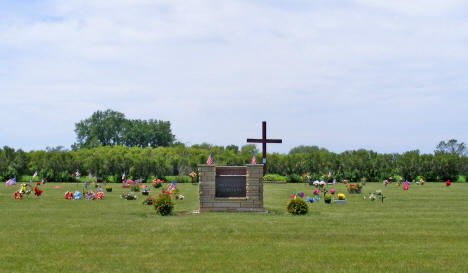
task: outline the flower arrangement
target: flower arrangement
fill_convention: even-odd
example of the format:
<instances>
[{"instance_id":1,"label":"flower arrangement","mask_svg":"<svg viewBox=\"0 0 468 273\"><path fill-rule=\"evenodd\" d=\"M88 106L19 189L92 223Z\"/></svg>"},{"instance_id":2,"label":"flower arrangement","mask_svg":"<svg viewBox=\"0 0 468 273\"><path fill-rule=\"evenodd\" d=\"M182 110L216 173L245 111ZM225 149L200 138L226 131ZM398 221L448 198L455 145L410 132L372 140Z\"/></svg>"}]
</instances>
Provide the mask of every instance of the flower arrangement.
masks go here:
<instances>
[{"instance_id":1,"label":"flower arrangement","mask_svg":"<svg viewBox=\"0 0 468 273\"><path fill-rule=\"evenodd\" d=\"M192 183L196 183L197 181L196 182L197 173L195 172L191 172L189 175L191 178Z\"/></svg>"},{"instance_id":2,"label":"flower arrangement","mask_svg":"<svg viewBox=\"0 0 468 273\"><path fill-rule=\"evenodd\" d=\"M73 198L73 193L69 191L67 191L66 193L65 191L64 198L68 200L72 200Z\"/></svg>"},{"instance_id":3,"label":"flower arrangement","mask_svg":"<svg viewBox=\"0 0 468 273\"><path fill-rule=\"evenodd\" d=\"M145 185L141 193L143 194L141 195L149 195L149 191L146 185Z\"/></svg>"},{"instance_id":4,"label":"flower arrangement","mask_svg":"<svg viewBox=\"0 0 468 273\"><path fill-rule=\"evenodd\" d=\"M297 194L293 191L290 196L291 199L289 201L286 208L288 212L294 215L302 215L307 214L308 210L308 206L306 202L303 198L304 197L304 193L300 192Z\"/></svg>"},{"instance_id":5,"label":"flower arrangement","mask_svg":"<svg viewBox=\"0 0 468 273\"><path fill-rule=\"evenodd\" d=\"M121 194L121 198L127 200L135 200L137 199L137 195L133 192L126 192L128 193L123 193Z\"/></svg>"},{"instance_id":6,"label":"flower arrangement","mask_svg":"<svg viewBox=\"0 0 468 273\"><path fill-rule=\"evenodd\" d=\"M373 192L369 194L368 198L373 202L378 198L381 199L381 200L383 204L385 196L383 195L382 190L379 189L375 191L375 193ZM366 197L364 194L364 199L366 199Z\"/></svg>"},{"instance_id":7,"label":"flower arrangement","mask_svg":"<svg viewBox=\"0 0 468 273\"><path fill-rule=\"evenodd\" d=\"M154 207L158 214L164 216L172 214L175 205L174 204L171 197L171 193L167 191L163 190L153 201L153 203Z\"/></svg>"},{"instance_id":8,"label":"flower arrangement","mask_svg":"<svg viewBox=\"0 0 468 273\"><path fill-rule=\"evenodd\" d=\"M76 200L80 200L82 197L82 195L80 191L75 191L75 193L73 195L73 199Z\"/></svg>"},{"instance_id":9,"label":"flower arrangement","mask_svg":"<svg viewBox=\"0 0 468 273\"><path fill-rule=\"evenodd\" d=\"M346 187L348 192L352 194L355 193L361 193L362 185L356 184L347 184Z\"/></svg>"},{"instance_id":10,"label":"flower arrangement","mask_svg":"<svg viewBox=\"0 0 468 273\"><path fill-rule=\"evenodd\" d=\"M85 193L85 199L88 200L95 200L96 198L96 194L92 191L87 191L89 192Z\"/></svg>"},{"instance_id":11,"label":"flower arrangement","mask_svg":"<svg viewBox=\"0 0 468 273\"><path fill-rule=\"evenodd\" d=\"M96 200L100 200L103 199L104 195L102 191L101 192L97 192L95 195Z\"/></svg>"},{"instance_id":12,"label":"flower arrangement","mask_svg":"<svg viewBox=\"0 0 468 273\"><path fill-rule=\"evenodd\" d=\"M331 189L330 192L330 194L334 195L335 193L335 189Z\"/></svg>"},{"instance_id":13,"label":"flower arrangement","mask_svg":"<svg viewBox=\"0 0 468 273\"><path fill-rule=\"evenodd\" d=\"M324 198L324 202L328 204L330 204L332 200L332 195L330 193L326 193L328 194L325 194Z\"/></svg>"},{"instance_id":14,"label":"flower arrangement","mask_svg":"<svg viewBox=\"0 0 468 273\"><path fill-rule=\"evenodd\" d=\"M314 195L318 196L320 192L318 189L315 189L313 192Z\"/></svg>"},{"instance_id":15,"label":"flower arrangement","mask_svg":"<svg viewBox=\"0 0 468 273\"><path fill-rule=\"evenodd\" d=\"M17 191L13 194L14 198L14 199L18 200L23 198L23 194L19 191Z\"/></svg>"},{"instance_id":16,"label":"flower arrangement","mask_svg":"<svg viewBox=\"0 0 468 273\"><path fill-rule=\"evenodd\" d=\"M108 185L106 185L105 188L107 192L112 192L112 186Z\"/></svg>"},{"instance_id":17,"label":"flower arrangement","mask_svg":"<svg viewBox=\"0 0 468 273\"><path fill-rule=\"evenodd\" d=\"M122 188L129 188L130 186L131 184L132 186L133 182L132 180L126 180L122 182Z\"/></svg>"},{"instance_id":18,"label":"flower arrangement","mask_svg":"<svg viewBox=\"0 0 468 273\"><path fill-rule=\"evenodd\" d=\"M148 205L153 205L154 201L154 198L150 196L146 197L143 201L143 204Z\"/></svg>"},{"instance_id":19,"label":"flower arrangement","mask_svg":"<svg viewBox=\"0 0 468 273\"><path fill-rule=\"evenodd\" d=\"M346 200L346 196L344 194L340 193L336 196L338 196L338 200Z\"/></svg>"},{"instance_id":20,"label":"flower arrangement","mask_svg":"<svg viewBox=\"0 0 468 273\"><path fill-rule=\"evenodd\" d=\"M140 190L140 188L138 184L134 184L130 186L130 190L134 192L139 192Z\"/></svg>"},{"instance_id":21,"label":"flower arrangement","mask_svg":"<svg viewBox=\"0 0 468 273\"><path fill-rule=\"evenodd\" d=\"M40 198L40 197L43 192L43 190L41 190L36 186L35 188L34 186L33 192L34 190L34 195L39 198Z\"/></svg>"},{"instance_id":22,"label":"flower arrangement","mask_svg":"<svg viewBox=\"0 0 468 273\"><path fill-rule=\"evenodd\" d=\"M307 173L303 174L301 175L303 176L301 176L304 182L309 183L307 184L312 185L311 180L311 175Z\"/></svg>"},{"instance_id":23,"label":"flower arrangement","mask_svg":"<svg viewBox=\"0 0 468 273\"><path fill-rule=\"evenodd\" d=\"M318 187L320 183L318 180L315 180L312 184L316 187Z\"/></svg>"},{"instance_id":24,"label":"flower arrangement","mask_svg":"<svg viewBox=\"0 0 468 273\"><path fill-rule=\"evenodd\" d=\"M29 196L30 193L32 192L31 185L27 184L24 184L24 183L20 185L20 187L19 192L23 194L25 194Z\"/></svg>"},{"instance_id":25,"label":"flower arrangement","mask_svg":"<svg viewBox=\"0 0 468 273\"><path fill-rule=\"evenodd\" d=\"M452 184L451 183L450 179L445 182L446 187L448 187Z\"/></svg>"},{"instance_id":26,"label":"flower arrangement","mask_svg":"<svg viewBox=\"0 0 468 273\"><path fill-rule=\"evenodd\" d=\"M349 181L347 179L343 179L343 184L345 184L346 185Z\"/></svg>"},{"instance_id":27,"label":"flower arrangement","mask_svg":"<svg viewBox=\"0 0 468 273\"><path fill-rule=\"evenodd\" d=\"M162 187L162 185L164 181L159 179L153 179L152 184L154 188L158 188Z\"/></svg>"}]
</instances>

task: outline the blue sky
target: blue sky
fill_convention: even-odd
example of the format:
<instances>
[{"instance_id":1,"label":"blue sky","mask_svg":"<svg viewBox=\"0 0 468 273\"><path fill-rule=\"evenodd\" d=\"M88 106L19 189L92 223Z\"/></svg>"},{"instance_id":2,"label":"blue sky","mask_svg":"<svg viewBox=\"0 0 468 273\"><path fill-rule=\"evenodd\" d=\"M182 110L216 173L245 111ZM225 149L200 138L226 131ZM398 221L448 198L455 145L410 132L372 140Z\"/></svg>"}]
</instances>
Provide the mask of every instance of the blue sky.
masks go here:
<instances>
[{"instance_id":1,"label":"blue sky","mask_svg":"<svg viewBox=\"0 0 468 273\"><path fill-rule=\"evenodd\" d=\"M189 145L204 142L221 145L243 145L247 137L260 137L262 120L268 120L268 137L284 139L284 144L271 144L268 151L285 152L297 145L317 145L337 152L362 148L383 152L400 152L417 149L427 153L432 152L439 141L454 138L467 143L468 61L468 5L465 1L451 0L378 1L368 0L342 1L251 1L158 1L144 0L16 1L2 0L0 4L0 144L28 150L60 145L68 147L75 141L74 123L88 117L96 110L113 109L124 113L130 118L170 120L177 139Z\"/></svg>"}]
</instances>

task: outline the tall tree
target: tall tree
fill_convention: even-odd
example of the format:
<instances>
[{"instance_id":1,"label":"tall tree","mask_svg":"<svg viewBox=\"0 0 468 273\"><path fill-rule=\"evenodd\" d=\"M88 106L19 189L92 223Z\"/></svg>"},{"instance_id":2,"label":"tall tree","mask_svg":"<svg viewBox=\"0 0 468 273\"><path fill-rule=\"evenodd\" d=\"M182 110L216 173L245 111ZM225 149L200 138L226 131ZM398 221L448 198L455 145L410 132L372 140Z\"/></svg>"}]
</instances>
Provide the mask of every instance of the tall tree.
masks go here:
<instances>
[{"instance_id":1,"label":"tall tree","mask_svg":"<svg viewBox=\"0 0 468 273\"><path fill-rule=\"evenodd\" d=\"M467 149L466 144L462 142L460 143L455 139L451 139L446 142L445 141L441 141L437 146L435 152L438 153L444 153L455 154L460 156L467 155Z\"/></svg>"},{"instance_id":2,"label":"tall tree","mask_svg":"<svg viewBox=\"0 0 468 273\"><path fill-rule=\"evenodd\" d=\"M91 148L99 146L104 146L125 145L131 147L151 147L168 146L174 143L175 138L170 129L170 121L151 120L132 120L126 119L124 114L113 110L107 110L105 111L97 111L89 118L81 121L75 124L75 131L77 135L77 142L71 147L75 150L79 148Z\"/></svg>"}]
</instances>

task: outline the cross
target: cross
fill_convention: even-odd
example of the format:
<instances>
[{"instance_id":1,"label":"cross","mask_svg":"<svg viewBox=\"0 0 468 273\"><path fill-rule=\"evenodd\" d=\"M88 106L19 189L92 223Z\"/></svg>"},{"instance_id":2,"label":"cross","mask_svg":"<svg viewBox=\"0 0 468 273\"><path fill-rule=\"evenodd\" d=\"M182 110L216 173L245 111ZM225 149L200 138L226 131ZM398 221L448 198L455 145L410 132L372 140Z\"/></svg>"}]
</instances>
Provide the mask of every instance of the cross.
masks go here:
<instances>
[{"instance_id":1,"label":"cross","mask_svg":"<svg viewBox=\"0 0 468 273\"><path fill-rule=\"evenodd\" d=\"M267 153L266 144L269 143L282 143L282 139L267 139L266 132L266 121L263 121L262 124L262 139L252 139L248 138L247 141L249 143L262 143L263 161L262 159L263 167L263 175L267 174L266 173L267 168L266 167L267 162L266 157Z\"/></svg>"}]
</instances>

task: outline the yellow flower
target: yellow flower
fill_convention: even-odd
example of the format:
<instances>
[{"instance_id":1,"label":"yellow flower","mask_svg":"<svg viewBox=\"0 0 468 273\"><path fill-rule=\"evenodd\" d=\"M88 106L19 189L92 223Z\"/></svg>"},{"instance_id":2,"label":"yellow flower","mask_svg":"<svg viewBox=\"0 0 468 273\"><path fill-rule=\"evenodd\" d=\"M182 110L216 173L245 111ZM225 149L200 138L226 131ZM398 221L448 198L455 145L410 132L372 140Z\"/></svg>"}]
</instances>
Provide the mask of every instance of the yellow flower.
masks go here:
<instances>
[{"instance_id":1,"label":"yellow flower","mask_svg":"<svg viewBox=\"0 0 468 273\"><path fill-rule=\"evenodd\" d=\"M344 194L340 193L338 195L338 199L341 200L345 200L346 198Z\"/></svg>"}]
</instances>

